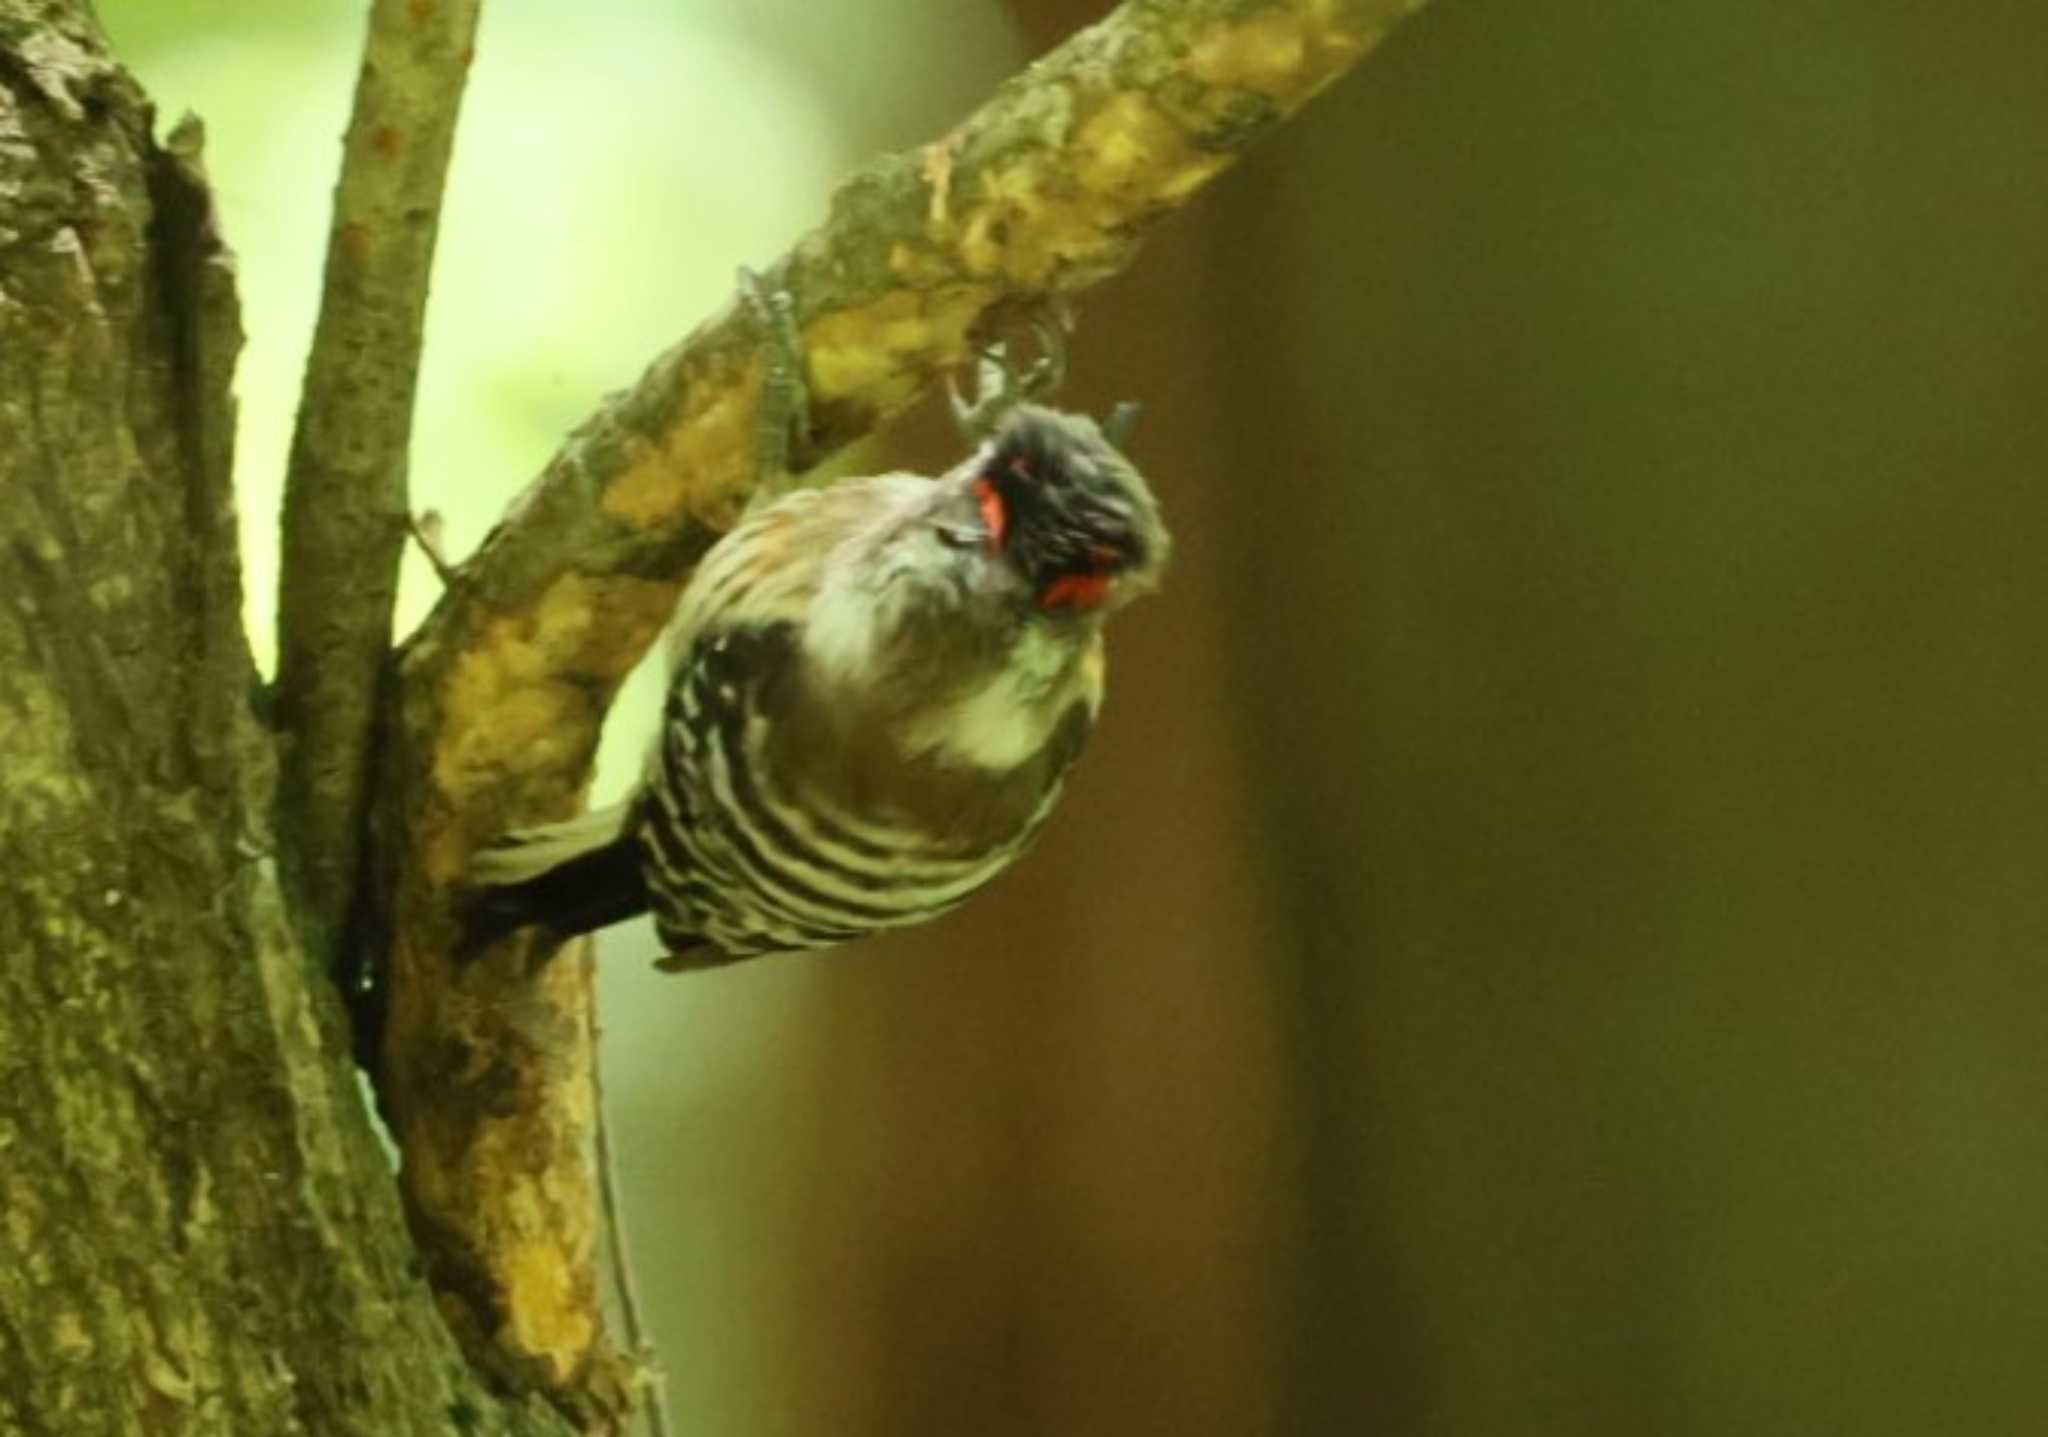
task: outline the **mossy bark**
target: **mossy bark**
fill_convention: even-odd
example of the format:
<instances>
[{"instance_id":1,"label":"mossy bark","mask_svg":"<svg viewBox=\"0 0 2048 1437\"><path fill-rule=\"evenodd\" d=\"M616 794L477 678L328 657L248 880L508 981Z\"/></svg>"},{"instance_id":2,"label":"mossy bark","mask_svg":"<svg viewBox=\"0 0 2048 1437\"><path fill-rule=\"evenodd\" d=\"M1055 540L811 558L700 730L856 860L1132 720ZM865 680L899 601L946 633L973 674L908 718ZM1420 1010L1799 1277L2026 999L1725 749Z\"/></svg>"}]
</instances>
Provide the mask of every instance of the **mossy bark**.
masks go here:
<instances>
[{"instance_id":1,"label":"mossy bark","mask_svg":"<svg viewBox=\"0 0 2048 1437\"><path fill-rule=\"evenodd\" d=\"M229 469L231 364L239 339L232 275L197 168L196 125L159 146L145 97L112 62L83 2L0 0L0 772L0 1433L541 1433L567 1430L549 1407L503 1404L483 1389L448 1336L417 1267L385 1158L366 1116L332 987L310 962L279 879L273 838L275 757L244 639Z\"/></svg>"}]
</instances>

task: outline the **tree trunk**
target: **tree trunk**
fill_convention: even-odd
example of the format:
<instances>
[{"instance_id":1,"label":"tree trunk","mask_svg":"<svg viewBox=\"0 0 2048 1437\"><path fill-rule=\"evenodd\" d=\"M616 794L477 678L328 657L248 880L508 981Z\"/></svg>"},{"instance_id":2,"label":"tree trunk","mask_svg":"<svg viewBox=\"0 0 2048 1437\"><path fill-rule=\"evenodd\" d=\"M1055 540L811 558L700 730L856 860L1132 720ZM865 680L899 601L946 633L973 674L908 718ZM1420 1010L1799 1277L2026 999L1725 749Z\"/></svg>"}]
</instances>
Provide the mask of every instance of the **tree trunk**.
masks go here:
<instances>
[{"instance_id":1,"label":"tree trunk","mask_svg":"<svg viewBox=\"0 0 2048 1437\"><path fill-rule=\"evenodd\" d=\"M550 1408L503 1405L481 1388L450 1340L416 1269L384 1155L366 1118L334 994L295 930L273 843L276 756L243 637L229 463L233 414L227 386L239 332L230 270L198 171L196 126L158 146L147 101L112 62L82 4L0 0L0 769L0 1433L405 1433L565 1431Z\"/></svg>"}]
</instances>

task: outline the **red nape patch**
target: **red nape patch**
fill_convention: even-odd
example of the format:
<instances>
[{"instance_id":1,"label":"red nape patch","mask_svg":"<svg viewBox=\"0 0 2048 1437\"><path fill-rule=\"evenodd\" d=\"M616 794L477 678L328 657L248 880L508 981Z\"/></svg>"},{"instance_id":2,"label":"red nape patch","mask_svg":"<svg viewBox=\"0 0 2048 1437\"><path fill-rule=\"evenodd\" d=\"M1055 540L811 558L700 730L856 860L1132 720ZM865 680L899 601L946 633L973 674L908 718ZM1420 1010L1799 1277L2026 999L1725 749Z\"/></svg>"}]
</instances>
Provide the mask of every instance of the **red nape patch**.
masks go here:
<instances>
[{"instance_id":1,"label":"red nape patch","mask_svg":"<svg viewBox=\"0 0 2048 1437\"><path fill-rule=\"evenodd\" d=\"M1007 526L1007 507L995 484L989 478L983 477L976 481L975 488L981 517L989 534L992 547L1000 548L1003 543Z\"/></svg>"},{"instance_id":2,"label":"red nape patch","mask_svg":"<svg viewBox=\"0 0 2048 1437\"><path fill-rule=\"evenodd\" d=\"M1111 581L1108 575L1089 573L1068 573L1055 578L1040 594L1038 602L1042 608L1050 609L1068 606L1090 608L1100 604L1105 599Z\"/></svg>"}]
</instances>

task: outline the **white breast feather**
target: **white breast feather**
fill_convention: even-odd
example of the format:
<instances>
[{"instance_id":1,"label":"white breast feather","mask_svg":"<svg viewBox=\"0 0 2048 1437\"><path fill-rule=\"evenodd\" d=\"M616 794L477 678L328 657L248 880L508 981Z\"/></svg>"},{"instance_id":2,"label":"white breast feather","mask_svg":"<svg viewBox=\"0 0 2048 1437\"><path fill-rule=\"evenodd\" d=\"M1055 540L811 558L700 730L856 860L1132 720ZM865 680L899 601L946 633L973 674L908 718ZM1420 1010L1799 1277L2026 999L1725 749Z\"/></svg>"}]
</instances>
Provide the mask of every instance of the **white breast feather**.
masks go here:
<instances>
[{"instance_id":1,"label":"white breast feather","mask_svg":"<svg viewBox=\"0 0 2048 1437\"><path fill-rule=\"evenodd\" d=\"M988 681L945 710L928 719L909 737L912 750L935 750L956 761L995 770L1014 768L1042 749L1066 711L1067 701L1055 700L1051 691L1071 669L1072 653L1070 646L1033 624L1023 630L1007 662Z\"/></svg>"}]
</instances>

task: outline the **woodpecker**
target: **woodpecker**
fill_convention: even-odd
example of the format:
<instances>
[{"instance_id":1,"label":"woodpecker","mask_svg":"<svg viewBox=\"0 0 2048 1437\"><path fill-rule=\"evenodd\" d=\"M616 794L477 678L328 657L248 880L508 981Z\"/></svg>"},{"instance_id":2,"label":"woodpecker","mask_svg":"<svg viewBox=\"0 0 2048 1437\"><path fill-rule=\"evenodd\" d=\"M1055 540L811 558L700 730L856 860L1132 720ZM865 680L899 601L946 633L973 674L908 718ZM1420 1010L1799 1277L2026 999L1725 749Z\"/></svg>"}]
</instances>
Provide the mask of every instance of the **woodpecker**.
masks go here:
<instances>
[{"instance_id":1,"label":"woodpecker","mask_svg":"<svg viewBox=\"0 0 2048 1437\"><path fill-rule=\"evenodd\" d=\"M475 859L468 913L473 947L529 923L565 937L651 911L671 969L703 967L780 951L820 948L929 919L954 907L1018 859L1042 827L1094 723L1103 695L1105 618L1156 584L1171 547L1151 491L1118 445L1093 419L1021 401L1005 405L969 458L937 478L897 472L792 493L752 512L710 550L685 588L670 632L671 678L643 781L623 803L558 824L508 835Z\"/></svg>"}]
</instances>

